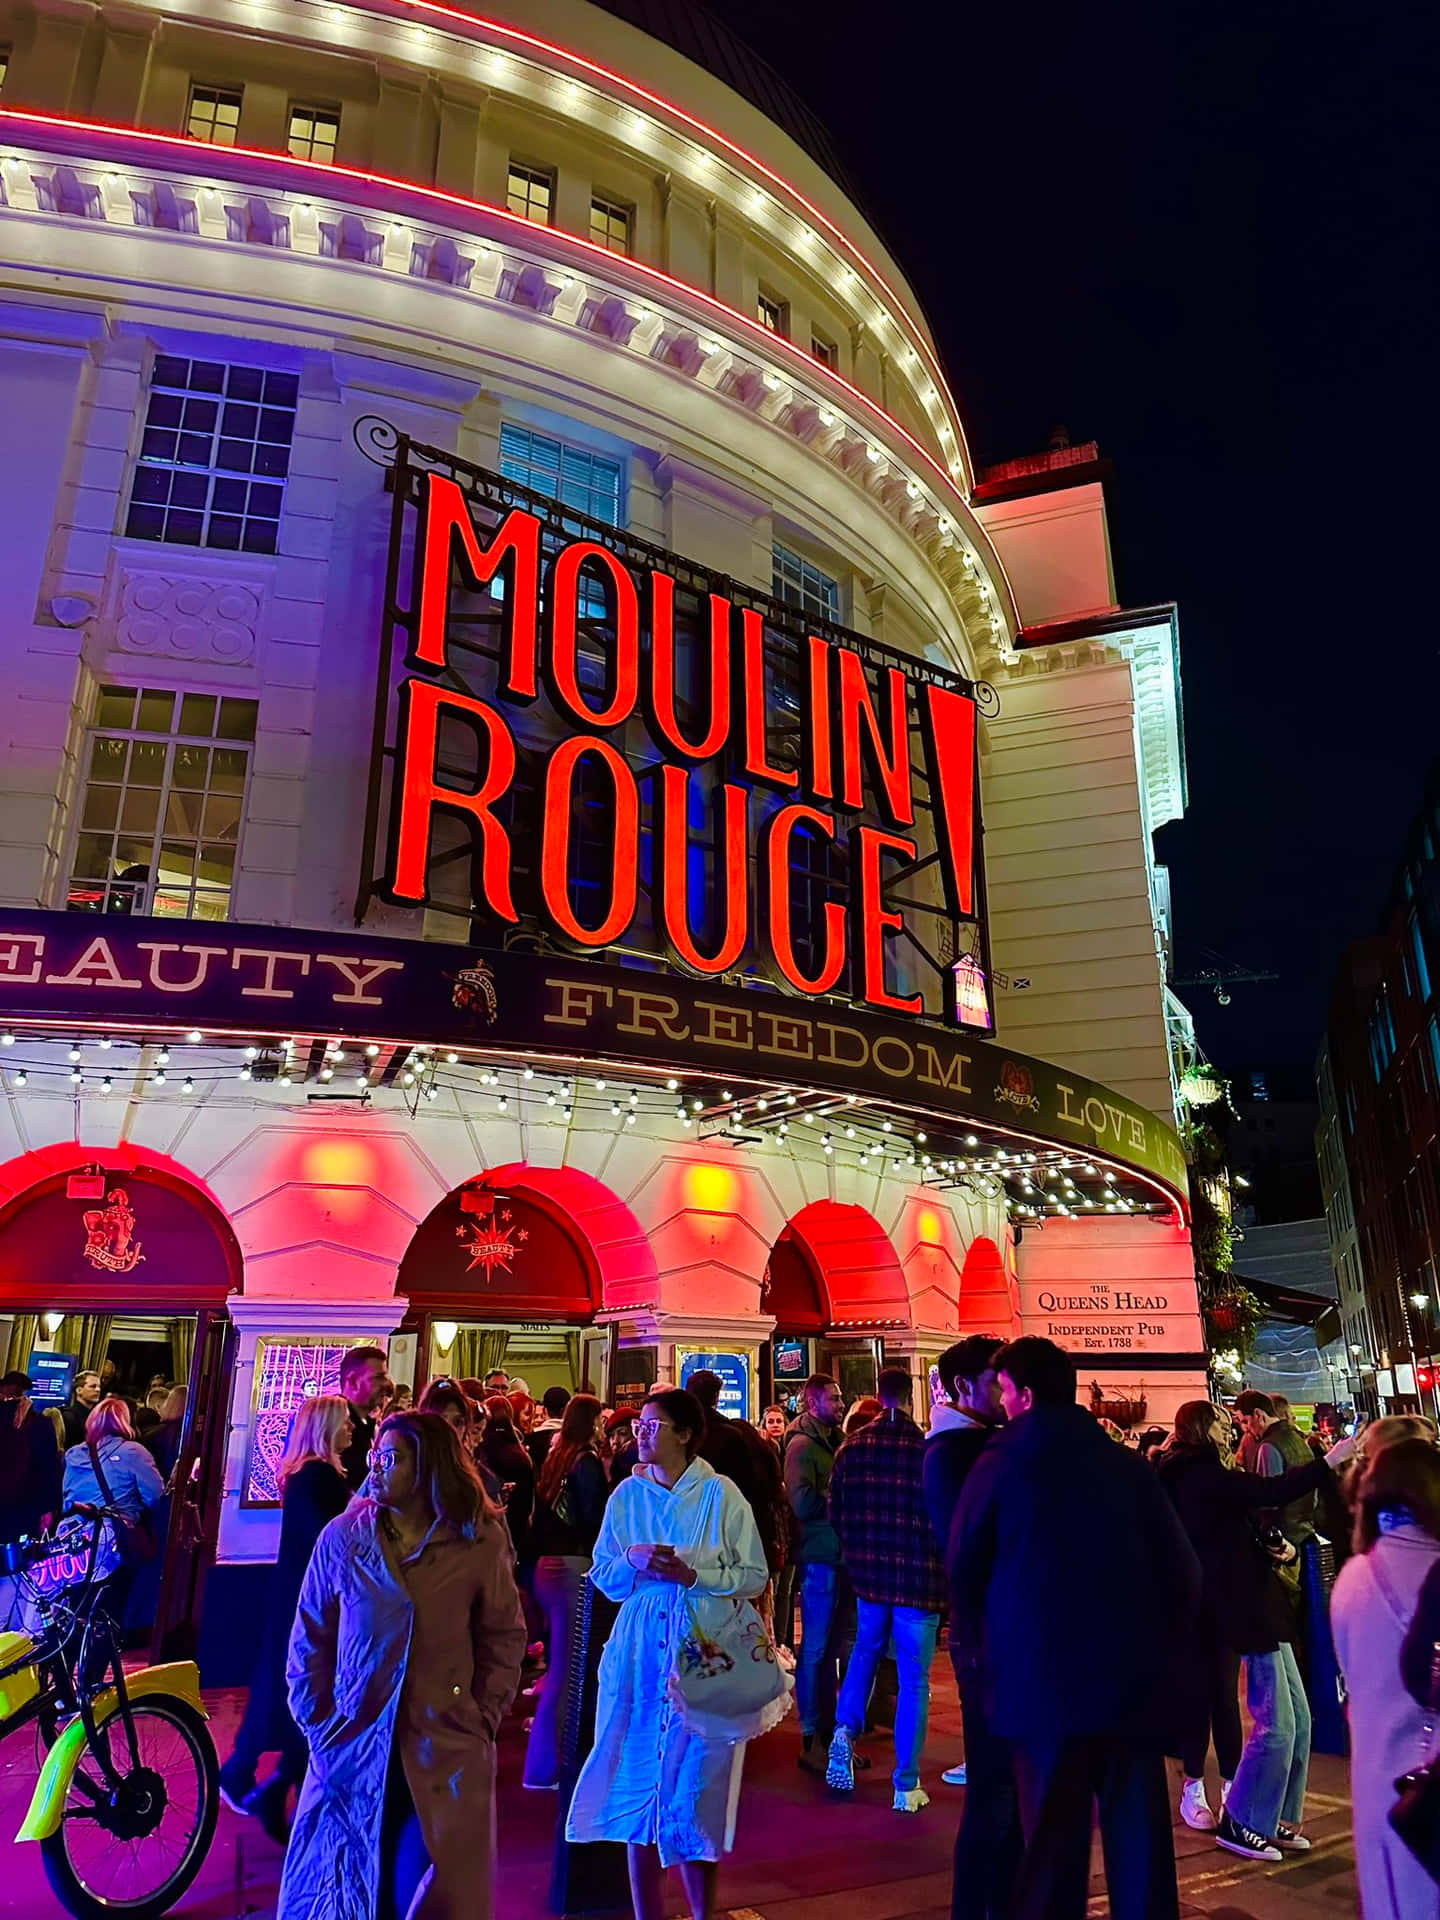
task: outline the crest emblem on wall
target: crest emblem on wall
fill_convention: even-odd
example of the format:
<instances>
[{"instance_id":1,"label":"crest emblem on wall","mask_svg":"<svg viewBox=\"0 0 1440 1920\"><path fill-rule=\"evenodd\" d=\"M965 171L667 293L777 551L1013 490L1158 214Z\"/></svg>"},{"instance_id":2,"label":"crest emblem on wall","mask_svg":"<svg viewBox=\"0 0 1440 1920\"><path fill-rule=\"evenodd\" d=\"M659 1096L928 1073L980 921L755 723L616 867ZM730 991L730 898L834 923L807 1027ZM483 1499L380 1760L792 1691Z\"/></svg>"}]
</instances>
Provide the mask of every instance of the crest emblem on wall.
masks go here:
<instances>
[{"instance_id":1,"label":"crest emblem on wall","mask_svg":"<svg viewBox=\"0 0 1440 1920\"><path fill-rule=\"evenodd\" d=\"M474 1216L456 1228L456 1237L470 1257L466 1272L482 1267L488 1283L497 1266L510 1270L520 1246L529 1238L528 1229L515 1225L511 1208L503 1203L503 1198L481 1185L472 1185L464 1190L461 1197L462 1212Z\"/></svg>"},{"instance_id":2,"label":"crest emblem on wall","mask_svg":"<svg viewBox=\"0 0 1440 1920\"><path fill-rule=\"evenodd\" d=\"M103 1206L86 1211L82 1217L86 1233L83 1255L92 1265L105 1271L119 1273L131 1271L144 1257L140 1242L134 1236L136 1221L125 1188L118 1187L110 1193Z\"/></svg>"}]
</instances>

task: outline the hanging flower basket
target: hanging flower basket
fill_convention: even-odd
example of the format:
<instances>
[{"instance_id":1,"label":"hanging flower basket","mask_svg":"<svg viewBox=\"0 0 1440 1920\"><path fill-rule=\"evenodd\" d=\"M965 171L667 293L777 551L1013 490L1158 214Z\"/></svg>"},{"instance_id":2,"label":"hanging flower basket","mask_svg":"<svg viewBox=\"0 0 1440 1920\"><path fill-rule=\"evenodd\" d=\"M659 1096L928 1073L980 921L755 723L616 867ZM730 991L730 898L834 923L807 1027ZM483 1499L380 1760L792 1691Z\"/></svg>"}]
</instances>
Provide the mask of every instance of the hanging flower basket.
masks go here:
<instances>
[{"instance_id":1,"label":"hanging flower basket","mask_svg":"<svg viewBox=\"0 0 1440 1920\"><path fill-rule=\"evenodd\" d=\"M1148 1409L1144 1383L1141 1384L1136 1395L1107 1397L1098 1382L1092 1382L1090 1393L1090 1409L1097 1419L1107 1419L1123 1430L1129 1431L1145 1420Z\"/></svg>"}]
</instances>

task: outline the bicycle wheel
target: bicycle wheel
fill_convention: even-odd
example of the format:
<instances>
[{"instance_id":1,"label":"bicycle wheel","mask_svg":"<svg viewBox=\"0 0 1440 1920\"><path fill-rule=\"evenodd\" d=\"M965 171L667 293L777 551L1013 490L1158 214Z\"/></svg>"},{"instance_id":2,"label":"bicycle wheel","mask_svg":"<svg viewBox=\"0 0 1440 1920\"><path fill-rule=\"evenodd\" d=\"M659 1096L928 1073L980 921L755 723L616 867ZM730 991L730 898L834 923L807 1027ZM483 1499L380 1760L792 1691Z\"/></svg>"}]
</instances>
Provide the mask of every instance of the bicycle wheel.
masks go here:
<instances>
[{"instance_id":1,"label":"bicycle wheel","mask_svg":"<svg viewBox=\"0 0 1440 1920\"><path fill-rule=\"evenodd\" d=\"M200 1870L214 1835L219 1804L217 1755L204 1719L182 1699L153 1694L133 1700L134 1751L118 1712L98 1731L121 1783L113 1792L106 1786L100 1762L90 1748L82 1754L68 1791L60 1828L40 1843L47 1877L58 1900L79 1920L125 1915L130 1920L158 1920L182 1895Z\"/></svg>"}]
</instances>

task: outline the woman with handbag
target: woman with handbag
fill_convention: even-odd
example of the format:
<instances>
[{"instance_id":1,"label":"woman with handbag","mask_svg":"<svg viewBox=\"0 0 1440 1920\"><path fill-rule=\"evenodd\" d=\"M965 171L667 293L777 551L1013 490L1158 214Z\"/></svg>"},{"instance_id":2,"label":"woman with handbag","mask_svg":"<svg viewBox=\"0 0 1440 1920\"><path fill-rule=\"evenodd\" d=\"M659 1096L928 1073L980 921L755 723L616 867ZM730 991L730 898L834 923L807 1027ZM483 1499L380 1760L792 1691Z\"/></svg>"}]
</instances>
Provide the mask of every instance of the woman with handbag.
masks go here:
<instances>
[{"instance_id":1,"label":"woman with handbag","mask_svg":"<svg viewBox=\"0 0 1440 1920\"><path fill-rule=\"evenodd\" d=\"M733 1603L762 1593L769 1575L750 1507L734 1486L697 1456L706 1418L698 1401L684 1389L660 1389L648 1395L637 1428L641 1465L609 1498L589 1577L602 1593L623 1603L600 1663L595 1743L577 1783L565 1829L568 1840L625 1842L635 1920L662 1920L664 1869L678 1865L692 1920L713 1920L718 1857L732 1846L745 1739L708 1736L696 1730L685 1696L685 1682L705 1684L704 1650L719 1652L720 1638L739 1626L753 1635L759 1616ZM719 1674L729 1656L720 1652L711 1669ZM742 1667L734 1676L743 1685L753 1677Z\"/></svg>"},{"instance_id":2,"label":"woman with handbag","mask_svg":"<svg viewBox=\"0 0 1440 1920\"><path fill-rule=\"evenodd\" d=\"M1357 1875L1363 1920L1440 1920L1440 1886L1389 1823L1400 1776L1422 1766L1440 1750L1432 1731L1440 1704L1439 1618L1423 1604L1422 1594L1440 1592L1431 1574L1440 1564L1440 1454L1430 1441L1411 1437L1374 1452L1357 1490L1354 1553L1341 1570L1331 1596L1331 1624L1337 1656L1346 1683L1351 1747L1351 1790ZM1432 1860L1440 1861L1440 1809L1431 1808ZM1402 1676L1402 1647L1409 1657L1409 1671Z\"/></svg>"},{"instance_id":3,"label":"woman with handbag","mask_svg":"<svg viewBox=\"0 0 1440 1920\"><path fill-rule=\"evenodd\" d=\"M548 1664L530 1731L523 1774L523 1786L533 1790L555 1789L559 1781L559 1717L569 1678L570 1655L578 1601L606 1505L607 1482L597 1445L603 1406L595 1396L578 1392L568 1400L560 1426L540 1469L530 1540L534 1566L534 1596L545 1615Z\"/></svg>"}]
</instances>

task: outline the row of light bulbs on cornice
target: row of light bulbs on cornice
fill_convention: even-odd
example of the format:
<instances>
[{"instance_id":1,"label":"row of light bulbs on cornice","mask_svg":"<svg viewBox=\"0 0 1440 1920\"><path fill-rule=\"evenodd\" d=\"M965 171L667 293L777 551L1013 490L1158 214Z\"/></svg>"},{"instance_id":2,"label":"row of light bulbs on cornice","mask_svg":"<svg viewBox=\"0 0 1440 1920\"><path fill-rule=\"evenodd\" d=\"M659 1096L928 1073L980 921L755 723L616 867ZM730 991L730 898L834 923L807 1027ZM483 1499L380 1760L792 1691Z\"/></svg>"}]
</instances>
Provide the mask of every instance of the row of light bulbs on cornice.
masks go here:
<instances>
[{"instance_id":1,"label":"row of light bulbs on cornice","mask_svg":"<svg viewBox=\"0 0 1440 1920\"><path fill-rule=\"evenodd\" d=\"M992 588L980 571L973 550L964 539L957 524L948 517L943 507L912 477L906 477L907 492L913 500L925 498L940 522L940 536L944 546L958 546L966 574L975 583L992 636L1001 634L1003 624L995 605ZM890 464L891 457L872 442L866 448L869 462ZM643 302L629 302L632 308L638 304L643 318L657 328L664 324L662 317L646 308ZM832 408L817 407L820 422L827 430L835 425L838 417ZM788 383L788 378L767 372L762 375L768 388L776 392ZM732 350L716 340L701 341L707 355ZM315 204L307 198L297 198L293 205L303 214L313 214ZM585 284L579 276L566 275L563 286L572 290ZM394 236L406 232L402 222L390 221L389 232ZM493 258L497 249L483 245L480 250L481 259ZM117 182L120 177L112 168L103 174L106 184ZM941 435L948 449L953 449L953 438L945 426ZM206 187L201 190L212 199L216 194L214 188ZM747 342L739 351L753 350L753 343ZM10 165L14 156L5 156L5 165ZM950 457L952 468L956 464L952 453Z\"/></svg>"},{"instance_id":2,"label":"row of light bulbs on cornice","mask_svg":"<svg viewBox=\"0 0 1440 1920\"><path fill-rule=\"evenodd\" d=\"M529 74L531 85L550 95L563 114L572 117L581 113L615 115L624 138L653 151L668 144L679 150L692 177L708 188L727 176L741 209L753 222L765 218L776 237L789 239L812 272L823 272L825 253L836 262L844 295L854 301L864 283L844 255L807 220L783 205L768 189L747 178L709 148L637 108L623 105L598 89L569 76L559 76L534 60L499 47L483 47L417 20L409 23L409 35L418 59L433 64L435 36L449 39L469 52L477 69L487 81L517 89L520 75ZM898 360L910 378L940 439L952 479L961 477L959 450L939 387L901 325L884 301L871 291L871 324L891 337ZM348 25L345 9L330 7L337 24Z\"/></svg>"}]
</instances>

